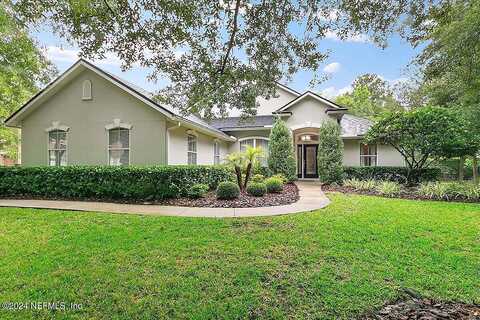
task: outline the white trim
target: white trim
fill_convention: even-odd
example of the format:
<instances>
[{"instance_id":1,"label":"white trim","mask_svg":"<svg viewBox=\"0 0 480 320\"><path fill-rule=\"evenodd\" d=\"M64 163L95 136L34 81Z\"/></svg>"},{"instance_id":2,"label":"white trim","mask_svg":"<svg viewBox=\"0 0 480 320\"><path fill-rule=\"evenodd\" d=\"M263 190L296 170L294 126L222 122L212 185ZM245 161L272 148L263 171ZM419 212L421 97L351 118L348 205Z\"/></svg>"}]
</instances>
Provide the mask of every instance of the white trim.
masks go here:
<instances>
[{"instance_id":1,"label":"white trim","mask_svg":"<svg viewBox=\"0 0 480 320\"><path fill-rule=\"evenodd\" d=\"M192 131L191 130L187 130L187 160L187 165L197 165L198 163L198 136L190 133L188 133L188 131ZM195 150L189 150L189 138L191 137L195 138L193 140L195 144ZM189 163L189 155L191 154L195 154L195 163Z\"/></svg>"},{"instance_id":2,"label":"white trim","mask_svg":"<svg viewBox=\"0 0 480 320\"><path fill-rule=\"evenodd\" d=\"M91 81L87 79L88 80L84 80L82 84L82 100L92 100L92 83Z\"/></svg>"},{"instance_id":3,"label":"white trim","mask_svg":"<svg viewBox=\"0 0 480 320\"><path fill-rule=\"evenodd\" d=\"M287 86L282 84L278 82L276 82L277 87L278 87L298 97L298 96L302 95L301 94L293 90Z\"/></svg>"},{"instance_id":4,"label":"white trim","mask_svg":"<svg viewBox=\"0 0 480 320\"><path fill-rule=\"evenodd\" d=\"M105 127L106 130L116 129L114 128L121 128L130 130L132 129L132 125L128 123L124 123L119 119L113 119L113 122L109 124L108 123Z\"/></svg>"},{"instance_id":5,"label":"white trim","mask_svg":"<svg viewBox=\"0 0 480 320\"><path fill-rule=\"evenodd\" d=\"M68 140L69 142L69 137L68 126L66 131L59 128L54 129L52 130L46 131L47 135L47 166L53 166L51 165L50 164L50 151L55 151L62 150L64 149L50 149L50 133L53 131L60 131L65 132L65 155L66 161L65 166L69 165L68 164L68 153L69 145ZM56 166L58 165L53 165Z\"/></svg>"},{"instance_id":6,"label":"white trim","mask_svg":"<svg viewBox=\"0 0 480 320\"><path fill-rule=\"evenodd\" d=\"M375 159L375 165L371 166L365 166L363 165L365 167L374 167L379 166L379 155L378 157L379 151L379 145L377 144L370 144L364 143L361 141L359 141L358 147L359 153L359 166L362 166L362 157L365 158L370 157L374 157ZM375 145L376 154L364 155L361 154L362 150L362 145Z\"/></svg>"},{"instance_id":7,"label":"white trim","mask_svg":"<svg viewBox=\"0 0 480 320\"><path fill-rule=\"evenodd\" d=\"M213 164L216 165L221 163L221 152L220 140L218 139L214 139L213 142ZM218 159L218 164L217 161L217 157ZM218 150L218 155L217 153Z\"/></svg>"},{"instance_id":8,"label":"white trim","mask_svg":"<svg viewBox=\"0 0 480 320\"><path fill-rule=\"evenodd\" d=\"M292 131L301 129L306 128L319 128L321 127L321 123L315 123L308 121L301 124L293 126L290 128Z\"/></svg>"},{"instance_id":9,"label":"white trim","mask_svg":"<svg viewBox=\"0 0 480 320\"><path fill-rule=\"evenodd\" d=\"M64 125L60 125L60 121L53 121L51 127L45 129L46 132L49 132L57 130L62 131L69 131L70 128L69 127Z\"/></svg>"},{"instance_id":10,"label":"white trim","mask_svg":"<svg viewBox=\"0 0 480 320\"><path fill-rule=\"evenodd\" d=\"M308 97L314 98L316 100L322 102L335 109L339 109L339 106L338 106L327 100L309 91L307 91L304 93L296 99L293 100L282 107L276 110L275 112L279 112L284 111L288 109L292 106L296 104L305 98ZM338 110L338 111L342 111L342 110ZM345 110L343 110L343 111L347 111Z\"/></svg>"},{"instance_id":11,"label":"white trim","mask_svg":"<svg viewBox=\"0 0 480 320\"><path fill-rule=\"evenodd\" d=\"M115 166L111 164L110 163L110 151L115 150L113 151L120 150L128 150L128 156L129 154L128 160L128 164L126 165L130 165L131 163L131 127L129 128L118 126L117 126L106 130L107 134L107 165L110 166ZM128 148L117 148L111 149L110 146L110 138L109 140L110 131L116 129L123 129L128 130ZM122 164L118 165L121 166L121 165Z\"/></svg>"},{"instance_id":12,"label":"white trim","mask_svg":"<svg viewBox=\"0 0 480 320\"><path fill-rule=\"evenodd\" d=\"M187 132L186 133L189 135L196 136L194 137L198 138L198 133L194 130L189 129L185 131Z\"/></svg>"}]
</instances>

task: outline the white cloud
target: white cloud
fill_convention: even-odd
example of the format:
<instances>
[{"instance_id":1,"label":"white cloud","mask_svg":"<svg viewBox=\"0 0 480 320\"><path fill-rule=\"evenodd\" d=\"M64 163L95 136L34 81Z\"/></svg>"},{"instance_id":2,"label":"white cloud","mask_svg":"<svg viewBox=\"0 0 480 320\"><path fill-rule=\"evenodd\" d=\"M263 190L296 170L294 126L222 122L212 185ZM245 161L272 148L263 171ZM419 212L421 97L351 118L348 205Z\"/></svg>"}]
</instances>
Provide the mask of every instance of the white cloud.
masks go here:
<instances>
[{"instance_id":1,"label":"white cloud","mask_svg":"<svg viewBox=\"0 0 480 320\"><path fill-rule=\"evenodd\" d=\"M327 65L323 68L323 71L330 74L335 73L340 70L341 66L341 64L337 62L334 62Z\"/></svg>"},{"instance_id":2,"label":"white cloud","mask_svg":"<svg viewBox=\"0 0 480 320\"><path fill-rule=\"evenodd\" d=\"M370 42L370 41L369 37L365 34L351 34L342 39L342 38L337 32L329 30L325 34L325 38L328 39L336 41L350 42L361 43L365 43Z\"/></svg>"},{"instance_id":3,"label":"white cloud","mask_svg":"<svg viewBox=\"0 0 480 320\"><path fill-rule=\"evenodd\" d=\"M75 49L65 49L60 47L54 46L49 46L44 50L48 58L49 59L55 62L68 62L73 63L79 59L79 50ZM96 59L91 61L101 65L108 65L119 66L121 65L121 61L115 54L111 53L107 53L105 59Z\"/></svg>"},{"instance_id":4,"label":"white cloud","mask_svg":"<svg viewBox=\"0 0 480 320\"><path fill-rule=\"evenodd\" d=\"M320 93L321 96L323 96L328 99L332 99L340 95L351 92L353 90L351 85L348 85L348 86L341 88L337 88L333 86L323 89Z\"/></svg>"}]
</instances>

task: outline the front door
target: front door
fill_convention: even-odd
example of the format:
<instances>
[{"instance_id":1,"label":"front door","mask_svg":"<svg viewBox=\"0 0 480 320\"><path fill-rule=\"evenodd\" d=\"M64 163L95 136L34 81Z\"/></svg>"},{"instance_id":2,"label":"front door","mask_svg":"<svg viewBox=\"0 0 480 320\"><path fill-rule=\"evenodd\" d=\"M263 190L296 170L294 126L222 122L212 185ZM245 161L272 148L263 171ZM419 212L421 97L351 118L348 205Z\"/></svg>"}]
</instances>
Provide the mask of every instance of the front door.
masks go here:
<instances>
[{"instance_id":1,"label":"front door","mask_svg":"<svg viewBox=\"0 0 480 320\"><path fill-rule=\"evenodd\" d=\"M304 145L304 153L303 151L304 157L304 173L303 177L306 178L318 178L317 165L317 155L318 145Z\"/></svg>"},{"instance_id":2,"label":"front door","mask_svg":"<svg viewBox=\"0 0 480 320\"><path fill-rule=\"evenodd\" d=\"M318 178L317 165L317 157L318 145L312 144L304 144L302 145L297 145L297 170L298 178Z\"/></svg>"}]
</instances>

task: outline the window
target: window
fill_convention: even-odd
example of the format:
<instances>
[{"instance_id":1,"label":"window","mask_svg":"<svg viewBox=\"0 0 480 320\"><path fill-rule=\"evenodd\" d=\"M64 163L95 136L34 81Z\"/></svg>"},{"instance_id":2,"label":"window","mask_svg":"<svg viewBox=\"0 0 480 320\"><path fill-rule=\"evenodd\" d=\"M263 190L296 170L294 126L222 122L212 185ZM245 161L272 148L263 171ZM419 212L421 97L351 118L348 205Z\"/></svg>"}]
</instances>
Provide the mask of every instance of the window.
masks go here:
<instances>
[{"instance_id":1,"label":"window","mask_svg":"<svg viewBox=\"0 0 480 320\"><path fill-rule=\"evenodd\" d=\"M90 80L86 80L83 82L82 91L82 100L91 100L92 98L92 85Z\"/></svg>"},{"instance_id":2,"label":"window","mask_svg":"<svg viewBox=\"0 0 480 320\"><path fill-rule=\"evenodd\" d=\"M215 165L220 164L220 143L217 141L215 141L214 144L214 163Z\"/></svg>"},{"instance_id":3,"label":"window","mask_svg":"<svg viewBox=\"0 0 480 320\"><path fill-rule=\"evenodd\" d=\"M377 164L377 145L373 144L362 144L364 143L360 144L360 165L363 166L376 166Z\"/></svg>"},{"instance_id":4,"label":"window","mask_svg":"<svg viewBox=\"0 0 480 320\"><path fill-rule=\"evenodd\" d=\"M48 133L49 137L48 138L48 148L49 166L63 166L67 165L67 132L60 130L53 130Z\"/></svg>"},{"instance_id":5,"label":"window","mask_svg":"<svg viewBox=\"0 0 480 320\"><path fill-rule=\"evenodd\" d=\"M188 144L187 154L188 160L187 160L189 165L196 165L197 163L197 137L193 135L189 134L187 137L187 146Z\"/></svg>"},{"instance_id":6,"label":"window","mask_svg":"<svg viewBox=\"0 0 480 320\"><path fill-rule=\"evenodd\" d=\"M264 138L248 138L240 141L240 151L244 152L245 151L247 146L256 147L254 148L258 147L263 150L263 156L258 158L259 161L262 166L267 166L268 146L268 139Z\"/></svg>"},{"instance_id":7,"label":"window","mask_svg":"<svg viewBox=\"0 0 480 320\"><path fill-rule=\"evenodd\" d=\"M130 161L130 130L125 128L115 128L108 130L109 140L108 150L109 160L109 165L129 165Z\"/></svg>"}]
</instances>

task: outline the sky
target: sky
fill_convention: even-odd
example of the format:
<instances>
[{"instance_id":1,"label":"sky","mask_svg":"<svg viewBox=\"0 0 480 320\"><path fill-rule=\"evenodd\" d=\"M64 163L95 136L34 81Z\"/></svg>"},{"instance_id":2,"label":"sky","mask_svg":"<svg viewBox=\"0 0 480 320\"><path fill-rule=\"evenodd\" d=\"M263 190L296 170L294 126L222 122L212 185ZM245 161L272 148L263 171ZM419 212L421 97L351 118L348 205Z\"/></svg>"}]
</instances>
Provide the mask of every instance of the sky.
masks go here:
<instances>
[{"instance_id":1,"label":"sky","mask_svg":"<svg viewBox=\"0 0 480 320\"><path fill-rule=\"evenodd\" d=\"M311 72L301 72L295 75L292 81L282 83L300 92L310 89L330 99L334 99L337 95L350 91L353 80L360 75L367 73L374 73L393 83L406 79L406 67L416 55L418 50L413 49L408 43L396 36L390 37L387 49L382 49L370 42L367 36L363 35L353 36L345 40L341 40L332 32L327 34L321 45L322 49L327 49L331 52L329 57L322 66L322 71L328 75L328 79L312 89L308 86L312 76ZM77 53L78 49L70 45L64 40L58 37L45 26L30 33L45 51L48 57L57 67L60 72L64 71L78 59ZM146 89L153 92L167 84L167 80L161 80L156 83L147 80L148 68L134 67L126 72L121 72L119 59L113 55L109 55L105 60L92 61L98 66Z\"/></svg>"}]
</instances>

